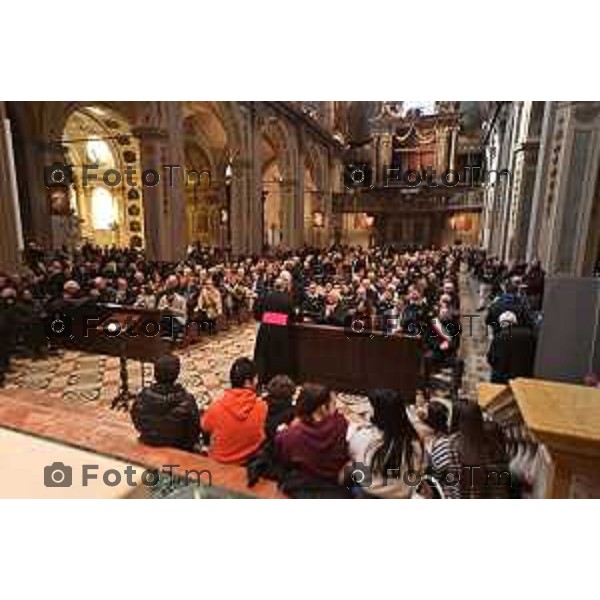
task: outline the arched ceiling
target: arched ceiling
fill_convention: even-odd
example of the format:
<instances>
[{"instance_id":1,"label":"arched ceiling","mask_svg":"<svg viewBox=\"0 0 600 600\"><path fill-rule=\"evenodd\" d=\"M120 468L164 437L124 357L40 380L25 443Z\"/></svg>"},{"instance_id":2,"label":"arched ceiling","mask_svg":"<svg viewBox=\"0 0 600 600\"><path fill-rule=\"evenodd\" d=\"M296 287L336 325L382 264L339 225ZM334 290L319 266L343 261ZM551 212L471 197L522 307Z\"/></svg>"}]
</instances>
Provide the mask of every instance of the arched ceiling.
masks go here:
<instances>
[{"instance_id":1,"label":"arched ceiling","mask_svg":"<svg viewBox=\"0 0 600 600\"><path fill-rule=\"evenodd\" d=\"M186 130L190 131L190 123L193 130L200 132L211 148L220 149L222 150L231 145L226 128L216 102L186 102L184 105L184 121L186 124Z\"/></svg>"},{"instance_id":2,"label":"arched ceiling","mask_svg":"<svg viewBox=\"0 0 600 600\"><path fill-rule=\"evenodd\" d=\"M128 134L129 129L127 123L116 115L92 106L76 110L71 113L67 119L63 135L63 140L67 142L72 140L88 138L91 136L101 134L108 136L115 136Z\"/></svg>"},{"instance_id":3,"label":"arched ceiling","mask_svg":"<svg viewBox=\"0 0 600 600\"><path fill-rule=\"evenodd\" d=\"M113 111L95 106L86 106L72 111L67 117L62 137L63 142L71 158L70 162L79 165L86 163L96 163L114 166L122 162L122 151L128 147L135 147L136 141L129 131L129 127L126 121Z\"/></svg>"},{"instance_id":4,"label":"arched ceiling","mask_svg":"<svg viewBox=\"0 0 600 600\"><path fill-rule=\"evenodd\" d=\"M196 169L204 169L211 170L212 165L209 157L205 150L198 144L192 141L186 141L185 148L186 159L190 167Z\"/></svg>"},{"instance_id":5,"label":"arched ceiling","mask_svg":"<svg viewBox=\"0 0 600 600\"><path fill-rule=\"evenodd\" d=\"M263 171L272 163L276 161L279 165L280 170L289 176L292 169L291 144L288 131L279 119L271 117L266 121L262 130L261 143L261 148Z\"/></svg>"}]
</instances>

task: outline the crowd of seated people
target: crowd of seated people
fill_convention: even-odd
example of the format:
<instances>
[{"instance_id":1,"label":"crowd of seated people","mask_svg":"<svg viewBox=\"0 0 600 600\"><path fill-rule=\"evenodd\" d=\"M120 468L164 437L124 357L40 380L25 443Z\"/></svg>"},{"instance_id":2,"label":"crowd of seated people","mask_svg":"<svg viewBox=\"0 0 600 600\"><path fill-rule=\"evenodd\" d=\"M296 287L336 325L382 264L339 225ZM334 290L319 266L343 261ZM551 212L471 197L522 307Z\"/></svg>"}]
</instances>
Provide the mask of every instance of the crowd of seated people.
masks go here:
<instances>
[{"instance_id":1,"label":"crowd of seated people","mask_svg":"<svg viewBox=\"0 0 600 600\"><path fill-rule=\"evenodd\" d=\"M471 268L477 268L477 252L459 247L438 250L346 247L306 248L267 257L251 256L232 257L217 250L191 247L185 260L175 263L148 261L141 250L85 245L76 251L48 254L31 244L26 250L26 269L19 275L0 274L0 328L6 339L0 359L0 375L4 374L11 353L21 346L37 357L48 349L41 324L53 302L69 302L88 297L91 301L170 310L183 330L190 321L201 317L215 324L221 319L242 320L252 312L259 319L268 293L283 280L297 319L345 327L349 321L370 319L373 326L389 333L398 331L422 336L430 365L445 365L456 359L460 342L458 276L461 260L466 257ZM236 361L231 369L231 388L199 415L194 400L176 381L179 368L178 358L157 360L154 385L142 392L132 408L132 418L144 444L171 446L194 451L204 445L209 456L221 462L254 465L252 480L265 474L276 477L284 491L292 496L359 497L429 497L433 489L400 477L390 483L390 473L430 471L437 482L446 468L472 464L476 459L485 464L502 464L501 445L482 425L482 415L465 413L459 408L447 428L428 426L446 446L432 448L406 410L405 402L392 390L374 390L369 397L373 413L372 421L360 427L352 426L337 404L335 394L322 386L306 383L299 391L286 374L275 374L266 384L266 396L257 393L257 367L249 358ZM369 488L354 477L356 463L368 469ZM518 276L513 274L506 281L518 285ZM504 293L521 298L509 288ZM503 303L501 316L510 311ZM481 490L468 496L485 496ZM433 416L436 403L429 403Z\"/></svg>"},{"instance_id":2,"label":"crowd of seated people","mask_svg":"<svg viewBox=\"0 0 600 600\"><path fill-rule=\"evenodd\" d=\"M519 484L509 472L502 435L492 421L486 421L477 404L463 401L451 406L435 400L415 411L393 390L374 390L368 395L373 414L369 422L357 422L346 415L334 392L321 385L306 383L298 389L288 376L277 375L268 383L266 396L257 394L257 368L251 359L240 358L233 362L230 373L231 387L199 414L188 393L176 382L180 359L170 356L159 359L155 373L156 383L139 395L132 411L132 419L143 443L203 452L220 463L247 466L249 487L262 477L274 479L285 494L295 498L514 498Z\"/></svg>"},{"instance_id":3,"label":"crowd of seated people","mask_svg":"<svg viewBox=\"0 0 600 600\"><path fill-rule=\"evenodd\" d=\"M390 333L401 331L423 335L430 355L437 364L455 356L460 336L444 324L455 323L459 315L458 271L463 250L459 247L439 250L408 249L401 251L392 247L366 249L340 246L323 249L306 247L269 256L233 256L220 250L191 246L184 260L174 263L148 260L141 249L96 246L86 243L76 250L46 252L32 243L26 247L23 267L19 274L0 273L0 332L7 341L0 354L0 383L8 366L11 355L22 351L37 357L48 351L48 342L44 332L44 322L50 310L67 302L87 301L169 311L175 336L183 340L193 323L213 333L221 322L241 322L251 314L260 320L265 299L278 280L287 281L296 319L344 327L352 319L371 320L371 326Z\"/></svg>"}]
</instances>

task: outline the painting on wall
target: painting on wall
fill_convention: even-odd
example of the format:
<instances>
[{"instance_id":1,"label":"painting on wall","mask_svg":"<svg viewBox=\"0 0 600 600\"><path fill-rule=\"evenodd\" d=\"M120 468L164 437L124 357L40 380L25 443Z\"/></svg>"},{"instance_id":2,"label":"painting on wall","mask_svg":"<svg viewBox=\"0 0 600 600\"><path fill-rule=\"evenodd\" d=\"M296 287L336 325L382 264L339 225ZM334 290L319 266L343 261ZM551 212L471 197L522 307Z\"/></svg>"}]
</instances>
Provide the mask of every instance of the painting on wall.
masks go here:
<instances>
[{"instance_id":1,"label":"painting on wall","mask_svg":"<svg viewBox=\"0 0 600 600\"><path fill-rule=\"evenodd\" d=\"M70 216L70 201L68 193L68 188L62 187L48 188L48 195L49 211L51 215L58 216Z\"/></svg>"}]
</instances>

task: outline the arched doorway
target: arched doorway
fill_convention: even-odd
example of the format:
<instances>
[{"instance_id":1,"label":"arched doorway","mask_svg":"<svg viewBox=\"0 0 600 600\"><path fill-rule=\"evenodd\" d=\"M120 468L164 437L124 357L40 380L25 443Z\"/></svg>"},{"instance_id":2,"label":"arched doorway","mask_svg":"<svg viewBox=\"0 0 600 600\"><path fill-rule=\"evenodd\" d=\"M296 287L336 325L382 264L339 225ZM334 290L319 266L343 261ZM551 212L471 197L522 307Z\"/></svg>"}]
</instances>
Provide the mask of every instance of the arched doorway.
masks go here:
<instances>
[{"instance_id":1,"label":"arched doorway","mask_svg":"<svg viewBox=\"0 0 600 600\"><path fill-rule=\"evenodd\" d=\"M278 163L272 159L263 172L263 245L269 248L275 248L281 245L283 239L281 201L281 190L282 178Z\"/></svg>"},{"instance_id":2,"label":"arched doorway","mask_svg":"<svg viewBox=\"0 0 600 600\"><path fill-rule=\"evenodd\" d=\"M99 245L142 246L144 238L143 207L143 188L141 184L141 171L138 140L131 134L128 123L112 110L102 107L91 106L78 108L68 115L63 131L62 142L68 164L72 166L73 184L70 193L70 214L67 218L76 223L76 236L81 240L85 240Z\"/></svg>"},{"instance_id":3,"label":"arched doorway","mask_svg":"<svg viewBox=\"0 0 600 600\"><path fill-rule=\"evenodd\" d=\"M197 143L193 141L186 141L185 150L186 166L188 177L185 188L187 237L188 244L198 243L202 245L213 246L219 244L218 217L219 208L218 203L218 196L211 187L212 167L211 162L205 150ZM214 221L216 212L217 222Z\"/></svg>"},{"instance_id":4,"label":"arched doorway","mask_svg":"<svg viewBox=\"0 0 600 600\"><path fill-rule=\"evenodd\" d=\"M188 244L198 243L211 246L230 246L230 199L228 195L233 177L232 171L235 167L232 163L236 153L234 135L227 129L231 126L226 120L222 113L225 109L221 103L209 102L190 102L185 104L185 117L184 124L186 169L192 174L187 179L185 189Z\"/></svg>"}]
</instances>

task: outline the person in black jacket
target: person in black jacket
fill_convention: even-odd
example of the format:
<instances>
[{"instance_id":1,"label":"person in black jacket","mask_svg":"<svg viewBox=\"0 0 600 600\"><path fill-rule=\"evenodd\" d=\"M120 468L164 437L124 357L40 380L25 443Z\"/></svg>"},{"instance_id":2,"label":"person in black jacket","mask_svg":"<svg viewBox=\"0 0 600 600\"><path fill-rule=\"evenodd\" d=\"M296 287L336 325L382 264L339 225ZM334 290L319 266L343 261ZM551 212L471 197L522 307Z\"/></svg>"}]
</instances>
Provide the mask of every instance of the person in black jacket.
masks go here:
<instances>
[{"instance_id":1,"label":"person in black jacket","mask_svg":"<svg viewBox=\"0 0 600 600\"><path fill-rule=\"evenodd\" d=\"M315 321L317 321L322 318L324 307L324 299L317 289L317 285L315 281L311 281L304 295L302 303L301 310L303 317Z\"/></svg>"},{"instance_id":2,"label":"person in black jacket","mask_svg":"<svg viewBox=\"0 0 600 600\"><path fill-rule=\"evenodd\" d=\"M16 290L11 287L6 287L0 291L0 387L4 386L5 374L9 368L11 356L15 350L15 329L16 313L15 304Z\"/></svg>"},{"instance_id":3,"label":"person in black jacket","mask_svg":"<svg viewBox=\"0 0 600 600\"><path fill-rule=\"evenodd\" d=\"M155 362L155 382L152 386L144 388L134 402L131 409L131 415L134 426L140 434L140 441L145 444L153 446L169 446L185 450L192 451L198 442L200 432L199 411L194 396L185 390L181 384L175 383L180 371L180 361L176 356L164 355Z\"/></svg>"},{"instance_id":4,"label":"person in black jacket","mask_svg":"<svg viewBox=\"0 0 600 600\"><path fill-rule=\"evenodd\" d=\"M505 384L511 379L518 377L531 377L533 373L536 348L536 336L531 328L520 325L515 314L508 311L499 316L500 330L493 337L487 356L488 362L492 370L491 383Z\"/></svg>"},{"instance_id":5,"label":"person in black jacket","mask_svg":"<svg viewBox=\"0 0 600 600\"><path fill-rule=\"evenodd\" d=\"M533 317L525 295L519 292L520 277L510 279L505 285L505 290L502 294L495 298L489 307L485 322L487 326L491 327L495 334L500 330L500 316L504 313L509 312L514 313L517 319L519 326L529 327L533 327Z\"/></svg>"},{"instance_id":6,"label":"person in black jacket","mask_svg":"<svg viewBox=\"0 0 600 600\"><path fill-rule=\"evenodd\" d=\"M261 322L255 343L254 358L258 371L260 385L264 385L276 375L292 375L292 367L289 336L289 324L293 311L292 301L286 283L283 279L278 278L275 282L273 291L267 294L262 309Z\"/></svg>"},{"instance_id":7,"label":"person in black jacket","mask_svg":"<svg viewBox=\"0 0 600 600\"><path fill-rule=\"evenodd\" d=\"M268 406L268 411L265 426L265 432L268 440L272 440L277 432L281 427L286 426L294 419L295 411L293 400L296 389L294 382L287 375L277 375L267 384L267 395L266 399Z\"/></svg>"},{"instance_id":8,"label":"person in black jacket","mask_svg":"<svg viewBox=\"0 0 600 600\"><path fill-rule=\"evenodd\" d=\"M29 289L24 289L15 302L15 326L17 335L22 341L26 351L31 353L33 358L40 358L47 345L47 339L44 334L44 323L45 313L41 302L34 299Z\"/></svg>"}]
</instances>

